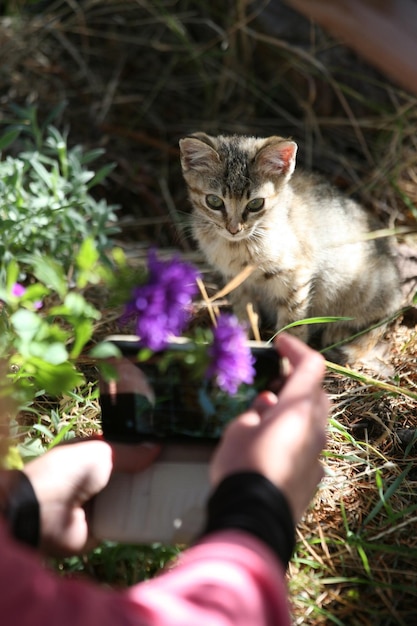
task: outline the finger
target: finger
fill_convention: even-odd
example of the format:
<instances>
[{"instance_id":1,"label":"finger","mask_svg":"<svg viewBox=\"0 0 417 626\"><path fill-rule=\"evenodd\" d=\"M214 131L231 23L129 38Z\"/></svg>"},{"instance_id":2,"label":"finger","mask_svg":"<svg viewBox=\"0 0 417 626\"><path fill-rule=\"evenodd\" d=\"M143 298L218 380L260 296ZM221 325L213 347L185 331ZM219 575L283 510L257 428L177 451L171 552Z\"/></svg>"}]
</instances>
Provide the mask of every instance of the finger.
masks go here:
<instances>
[{"instance_id":1,"label":"finger","mask_svg":"<svg viewBox=\"0 0 417 626\"><path fill-rule=\"evenodd\" d=\"M266 410L271 407L277 404L278 400L277 395L269 391L263 391L257 395L252 404L251 408L261 414Z\"/></svg>"},{"instance_id":2,"label":"finger","mask_svg":"<svg viewBox=\"0 0 417 626\"><path fill-rule=\"evenodd\" d=\"M277 348L281 355L287 357L293 370L286 382L280 394L281 403L288 397L289 398L302 395L306 397L313 393L319 384L320 385L324 377L325 369L324 359L319 353L313 350L295 338L288 335L282 334L276 342Z\"/></svg>"},{"instance_id":3,"label":"finger","mask_svg":"<svg viewBox=\"0 0 417 626\"><path fill-rule=\"evenodd\" d=\"M319 397L315 405L313 419L314 417L315 426L322 438L322 448L324 448L327 442L327 428L331 405L331 403L326 393L322 389Z\"/></svg>"},{"instance_id":4,"label":"finger","mask_svg":"<svg viewBox=\"0 0 417 626\"><path fill-rule=\"evenodd\" d=\"M145 442L138 444L122 444L105 441L102 435L94 435L84 439L76 438L55 446L54 450L61 451L65 448L69 448L78 447L78 457L80 461L79 465L86 461L91 461L92 459L103 468L108 466L109 470L132 473L138 472L147 467L156 459L159 454L161 449L161 445L151 442Z\"/></svg>"},{"instance_id":5,"label":"finger","mask_svg":"<svg viewBox=\"0 0 417 626\"><path fill-rule=\"evenodd\" d=\"M326 392L322 388L319 391L319 397L316 403L315 407L317 412L322 418L323 422L327 422L327 418L330 411L331 406L331 402Z\"/></svg>"},{"instance_id":6,"label":"finger","mask_svg":"<svg viewBox=\"0 0 417 626\"><path fill-rule=\"evenodd\" d=\"M146 442L136 445L118 444L114 443L110 444L113 452L113 471L125 472L130 473L135 473L144 470L154 462L160 453L161 449L161 445L154 443Z\"/></svg>"},{"instance_id":7,"label":"finger","mask_svg":"<svg viewBox=\"0 0 417 626\"><path fill-rule=\"evenodd\" d=\"M279 431L279 437L281 441L286 438L290 444L296 431L298 441L305 440L316 453L320 453L326 443L326 428L329 412L329 401L325 393L320 386L316 386L311 392L305 393L305 384L301 388L297 387L287 398L282 391L277 404L266 409L262 414L261 429L267 433L267 437L272 439L275 435L274 433Z\"/></svg>"},{"instance_id":8,"label":"finger","mask_svg":"<svg viewBox=\"0 0 417 626\"><path fill-rule=\"evenodd\" d=\"M259 411L255 410L254 408L250 408L249 410L235 418L230 422L227 425L224 432L233 431L251 428L258 426L261 421L261 417Z\"/></svg>"},{"instance_id":9,"label":"finger","mask_svg":"<svg viewBox=\"0 0 417 626\"><path fill-rule=\"evenodd\" d=\"M311 368L316 374L319 379L324 375L325 370L324 359L318 352L314 350L298 339L286 333L281 333L275 340L275 345L279 353L283 357L287 357L293 369L297 369L302 366L303 367Z\"/></svg>"},{"instance_id":10,"label":"finger","mask_svg":"<svg viewBox=\"0 0 417 626\"><path fill-rule=\"evenodd\" d=\"M154 393L144 372L127 358L119 359L108 359L108 363L114 367L117 375L117 380L107 381L103 378L100 378L100 391L102 394L125 393L139 394L145 396L152 404L155 400Z\"/></svg>"},{"instance_id":11,"label":"finger","mask_svg":"<svg viewBox=\"0 0 417 626\"><path fill-rule=\"evenodd\" d=\"M318 486L324 475L324 469L319 460L314 465L309 468L308 476L305 477L304 488L304 494L301 490L296 491L292 489L287 491L286 486L283 487L283 491L287 497L291 509L293 514L293 518L296 524L300 522L306 509Z\"/></svg>"}]
</instances>

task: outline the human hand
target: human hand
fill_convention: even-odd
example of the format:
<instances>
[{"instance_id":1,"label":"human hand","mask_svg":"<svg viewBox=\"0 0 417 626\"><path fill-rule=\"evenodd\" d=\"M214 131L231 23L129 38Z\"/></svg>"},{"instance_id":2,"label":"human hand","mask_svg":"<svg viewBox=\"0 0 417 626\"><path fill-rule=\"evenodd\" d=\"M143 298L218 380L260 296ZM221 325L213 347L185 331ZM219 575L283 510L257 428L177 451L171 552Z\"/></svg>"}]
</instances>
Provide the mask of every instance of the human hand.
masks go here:
<instances>
[{"instance_id":1,"label":"human hand","mask_svg":"<svg viewBox=\"0 0 417 626\"><path fill-rule=\"evenodd\" d=\"M23 470L31 482L40 506L41 551L48 555L72 555L92 548L97 542L90 532L88 516L84 507L88 502L106 486L113 471L126 472L138 472L143 470L155 460L160 450L159 445L149 444L130 445L120 444L112 444L100 439L89 439L55 447L25 466Z\"/></svg>"},{"instance_id":2,"label":"human hand","mask_svg":"<svg viewBox=\"0 0 417 626\"><path fill-rule=\"evenodd\" d=\"M231 474L244 471L257 471L265 476L281 489L287 498L296 524L308 505L323 474L323 470L319 460L319 455L325 445L326 439L325 433L329 409L329 401L321 386L325 369L323 357L295 338L285 333L277 338L275 344L280 355L289 360L289 374L279 396L264 391L256 398L251 408L228 425L212 460L210 469L212 485L216 486L222 479Z\"/></svg>"}]
</instances>

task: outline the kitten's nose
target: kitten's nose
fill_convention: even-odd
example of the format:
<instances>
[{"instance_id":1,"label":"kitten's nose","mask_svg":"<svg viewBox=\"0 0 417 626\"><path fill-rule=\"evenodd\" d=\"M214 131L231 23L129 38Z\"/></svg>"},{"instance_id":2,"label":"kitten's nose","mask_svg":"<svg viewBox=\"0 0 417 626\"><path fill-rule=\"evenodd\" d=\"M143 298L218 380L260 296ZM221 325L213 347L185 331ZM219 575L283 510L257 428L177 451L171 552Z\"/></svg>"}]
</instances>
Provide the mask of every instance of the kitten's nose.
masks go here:
<instances>
[{"instance_id":1,"label":"kitten's nose","mask_svg":"<svg viewBox=\"0 0 417 626\"><path fill-rule=\"evenodd\" d=\"M227 226L227 230L233 235L235 235L242 231L242 224L240 223L235 224L233 223L229 223Z\"/></svg>"}]
</instances>

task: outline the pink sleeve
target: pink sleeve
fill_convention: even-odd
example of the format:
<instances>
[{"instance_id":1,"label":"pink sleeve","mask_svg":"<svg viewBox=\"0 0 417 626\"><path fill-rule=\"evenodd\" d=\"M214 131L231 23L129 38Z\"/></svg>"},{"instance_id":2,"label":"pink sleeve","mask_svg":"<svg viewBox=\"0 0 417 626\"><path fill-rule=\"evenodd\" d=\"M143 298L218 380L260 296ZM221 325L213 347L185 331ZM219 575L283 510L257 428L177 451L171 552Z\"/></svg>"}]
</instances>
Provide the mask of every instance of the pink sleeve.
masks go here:
<instances>
[{"instance_id":1,"label":"pink sleeve","mask_svg":"<svg viewBox=\"0 0 417 626\"><path fill-rule=\"evenodd\" d=\"M172 568L149 582L136 585L123 592L111 591L86 582L63 579L42 567L36 554L12 541L4 529L0 526L0 613L2 626L102 626L213 626L290 626L283 570L268 549L259 541L240 531L226 531L214 534L184 553Z\"/></svg>"},{"instance_id":2,"label":"pink sleeve","mask_svg":"<svg viewBox=\"0 0 417 626\"><path fill-rule=\"evenodd\" d=\"M147 609L151 616L150 624L157 626L257 626L289 626L290 622L284 573L276 558L264 544L243 531L228 530L214 533L198 544L184 552L169 571L147 583L132 588L127 592L130 598Z\"/></svg>"}]
</instances>

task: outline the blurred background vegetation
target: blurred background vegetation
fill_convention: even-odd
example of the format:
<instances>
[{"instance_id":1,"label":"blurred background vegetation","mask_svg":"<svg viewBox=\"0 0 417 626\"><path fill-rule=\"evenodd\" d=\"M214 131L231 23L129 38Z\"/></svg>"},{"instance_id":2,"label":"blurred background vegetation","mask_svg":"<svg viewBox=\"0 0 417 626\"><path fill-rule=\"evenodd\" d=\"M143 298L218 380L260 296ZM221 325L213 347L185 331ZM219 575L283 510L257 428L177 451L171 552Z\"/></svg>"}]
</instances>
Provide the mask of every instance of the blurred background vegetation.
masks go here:
<instances>
[{"instance_id":1,"label":"blurred background vegetation","mask_svg":"<svg viewBox=\"0 0 417 626\"><path fill-rule=\"evenodd\" d=\"M122 214L128 217L124 235L135 240L191 248L191 242L178 227L184 220L188 207L178 161L178 138L195 131L291 136L299 145L299 165L322 172L341 188L356 195L392 226L414 221L415 178L415 98L394 85L350 51L280 1L232 1L143 0L113 1L75 0L37 1L5 0L1 25L0 121L7 121L9 103L37 105L41 116L45 116L59 104L62 123L71 130L70 141L106 149L106 159L118 163L105 193L108 202L122 204Z\"/></svg>"}]
</instances>

